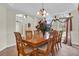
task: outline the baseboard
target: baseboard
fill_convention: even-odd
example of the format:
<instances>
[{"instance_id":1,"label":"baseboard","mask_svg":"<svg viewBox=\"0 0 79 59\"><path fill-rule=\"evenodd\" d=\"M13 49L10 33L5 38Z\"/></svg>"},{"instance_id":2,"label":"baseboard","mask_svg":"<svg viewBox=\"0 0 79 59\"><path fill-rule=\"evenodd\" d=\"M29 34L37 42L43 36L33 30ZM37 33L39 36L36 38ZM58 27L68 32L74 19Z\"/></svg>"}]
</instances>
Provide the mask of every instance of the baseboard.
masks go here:
<instances>
[{"instance_id":1,"label":"baseboard","mask_svg":"<svg viewBox=\"0 0 79 59\"><path fill-rule=\"evenodd\" d=\"M7 45L4 47L0 49L0 51L1 51L9 47L16 45L16 43L8 45Z\"/></svg>"},{"instance_id":2,"label":"baseboard","mask_svg":"<svg viewBox=\"0 0 79 59\"><path fill-rule=\"evenodd\" d=\"M15 43L13 44L11 44L6 46L7 48L13 46L17 44Z\"/></svg>"},{"instance_id":3,"label":"baseboard","mask_svg":"<svg viewBox=\"0 0 79 59\"><path fill-rule=\"evenodd\" d=\"M4 50L5 48L6 50L6 46L5 46L1 48L0 51Z\"/></svg>"},{"instance_id":4,"label":"baseboard","mask_svg":"<svg viewBox=\"0 0 79 59\"><path fill-rule=\"evenodd\" d=\"M75 45L79 45L79 43L71 43Z\"/></svg>"}]
</instances>

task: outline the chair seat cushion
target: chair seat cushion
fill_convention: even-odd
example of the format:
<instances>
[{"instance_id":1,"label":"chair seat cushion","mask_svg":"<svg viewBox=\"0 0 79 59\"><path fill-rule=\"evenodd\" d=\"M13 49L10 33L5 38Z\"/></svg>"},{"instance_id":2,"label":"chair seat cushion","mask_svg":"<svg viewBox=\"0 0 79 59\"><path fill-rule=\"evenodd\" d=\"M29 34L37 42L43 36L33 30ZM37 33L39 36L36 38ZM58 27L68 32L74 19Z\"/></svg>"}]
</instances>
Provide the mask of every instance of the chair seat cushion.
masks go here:
<instances>
[{"instance_id":1,"label":"chair seat cushion","mask_svg":"<svg viewBox=\"0 0 79 59\"><path fill-rule=\"evenodd\" d=\"M43 50L41 51L46 51L47 49L47 44L45 44L41 46L37 49Z\"/></svg>"}]
</instances>

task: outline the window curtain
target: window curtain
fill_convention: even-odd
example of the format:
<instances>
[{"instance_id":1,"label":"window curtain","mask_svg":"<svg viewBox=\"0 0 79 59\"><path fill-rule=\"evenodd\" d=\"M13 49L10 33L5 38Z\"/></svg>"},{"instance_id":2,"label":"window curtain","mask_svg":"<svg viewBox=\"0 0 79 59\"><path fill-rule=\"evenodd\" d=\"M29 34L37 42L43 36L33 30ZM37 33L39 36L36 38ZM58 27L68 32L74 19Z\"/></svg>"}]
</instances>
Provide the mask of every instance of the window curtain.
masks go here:
<instances>
[{"instance_id":1,"label":"window curtain","mask_svg":"<svg viewBox=\"0 0 79 59\"><path fill-rule=\"evenodd\" d=\"M72 31L72 17L70 17L70 31Z\"/></svg>"},{"instance_id":2,"label":"window curtain","mask_svg":"<svg viewBox=\"0 0 79 59\"><path fill-rule=\"evenodd\" d=\"M66 21L66 39L64 41L65 44L67 44L71 46L73 44L71 43L71 31L72 31L72 18L67 19L67 21ZM70 26L69 26L69 22L70 22ZM69 27L70 27L70 28ZM69 30L70 29L70 30Z\"/></svg>"},{"instance_id":3,"label":"window curtain","mask_svg":"<svg viewBox=\"0 0 79 59\"><path fill-rule=\"evenodd\" d=\"M70 40L69 45L72 46L71 39L72 41L71 37L72 25L72 17L70 17Z\"/></svg>"}]
</instances>

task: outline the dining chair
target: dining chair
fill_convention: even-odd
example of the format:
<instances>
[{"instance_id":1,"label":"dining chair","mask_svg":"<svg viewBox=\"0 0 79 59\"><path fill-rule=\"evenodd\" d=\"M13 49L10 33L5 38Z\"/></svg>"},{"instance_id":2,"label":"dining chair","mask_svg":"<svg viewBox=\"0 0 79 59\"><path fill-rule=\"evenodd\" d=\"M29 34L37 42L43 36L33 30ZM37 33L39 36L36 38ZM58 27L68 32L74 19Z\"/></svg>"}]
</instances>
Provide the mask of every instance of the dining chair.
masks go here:
<instances>
[{"instance_id":1,"label":"dining chair","mask_svg":"<svg viewBox=\"0 0 79 59\"><path fill-rule=\"evenodd\" d=\"M43 38L43 35L41 31L34 30L34 37L37 38Z\"/></svg>"},{"instance_id":2,"label":"dining chair","mask_svg":"<svg viewBox=\"0 0 79 59\"><path fill-rule=\"evenodd\" d=\"M49 39L47 44L43 45L45 46L41 48L41 47L38 48L37 53L38 53L37 56L48 56L51 52L51 39Z\"/></svg>"},{"instance_id":3,"label":"dining chair","mask_svg":"<svg viewBox=\"0 0 79 59\"><path fill-rule=\"evenodd\" d=\"M51 53L53 55L55 55L56 51L57 53L59 49L58 39L59 41L58 36L59 38L58 33L58 31L56 30L54 30L50 32L50 36L53 36L52 40L52 44Z\"/></svg>"},{"instance_id":4,"label":"dining chair","mask_svg":"<svg viewBox=\"0 0 79 59\"><path fill-rule=\"evenodd\" d=\"M55 49L53 50L52 50L52 54L53 52L55 56L55 51L56 53L59 49L58 40L58 31L56 30L52 30L54 31L50 34L53 35L53 40L54 42L52 44L52 49Z\"/></svg>"},{"instance_id":5,"label":"dining chair","mask_svg":"<svg viewBox=\"0 0 79 59\"><path fill-rule=\"evenodd\" d=\"M32 31L26 31L26 38L27 40L31 40L33 36L32 33Z\"/></svg>"},{"instance_id":6,"label":"dining chair","mask_svg":"<svg viewBox=\"0 0 79 59\"><path fill-rule=\"evenodd\" d=\"M62 33L64 32L59 31L58 43L59 43L60 47L62 47L61 43L62 39Z\"/></svg>"},{"instance_id":7,"label":"dining chair","mask_svg":"<svg viewBox=\"0 0 79 59\"><path fill-rule=\"evenodd\" d=\"M62 33L62 32L55 31L55 34L53 35L57 35L53 37L55 37L56 46L55 44L56 50L57 52L59 49L59 44L61 48L62 46L61 45Z\"/></svg>"},{"instance_id":8,"label":"dining chair","mask_svg":"<svg viewBox=\"0 0 79 59\"><path fill-rule=\"evenodd\" d=\"M52 33L51 32L48 40L47 38L48 42L48 43L41 47L39 47L37 53L38 53L37 56L47 56L51 54L54 55L54 42Z\"/></svg>"},{"instance_id":9,"label":"dining chair","mask_svg":"<svg viewBox=\"0 0 79 59\"><path fill-rule=\"evenodd\" d=\"M38 52L38 56L47 56L51 54L51 55L55 55L55 53L56 53L58 48L59 48L57 41L58 41L58 31L56 30L52 30L54 31L51 31L49 36L48 43L49 44L47 44L43 47L39 47Z\"/></svg>"},{"instance_id":10,"label":"dining chair","mask_svg":"<svg viewBox=\"0 0 79 59\"><path fill-rule=\"evenodd\" d=\"M18 32L14 32L16 38L16 42L18 54L18 56L23 55L21 56L30 55L30 57L33 53L33 50L30 48L25 48L24 42L22 40L21 34Z\"/></svg>"}]
</instances>

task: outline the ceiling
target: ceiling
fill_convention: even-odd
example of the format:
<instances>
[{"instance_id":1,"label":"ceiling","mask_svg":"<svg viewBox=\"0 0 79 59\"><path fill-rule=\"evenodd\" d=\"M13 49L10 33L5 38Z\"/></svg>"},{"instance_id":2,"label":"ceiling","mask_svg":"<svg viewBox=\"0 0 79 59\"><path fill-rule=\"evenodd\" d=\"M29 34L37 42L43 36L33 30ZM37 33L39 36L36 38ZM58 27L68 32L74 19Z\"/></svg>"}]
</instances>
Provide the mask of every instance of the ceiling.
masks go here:
<instances>
[{"instance_id":1,"label":"ceiling","mask_svg":"<svg viewBox=\"0 0 79 59\"><path fill-rule=\"evenodd\" d=\"M49 15L53 16L53 15L67 12L73 11L76 7L77 4L73 3L44 3L44 7L47 11L49 14ZM14 9L19 11L22 12L27 15L36 16L36 12L40 10L39 9L43 8L42 7L42 3L9 3L8 5Z\"/></svg>"}]
</instances>

